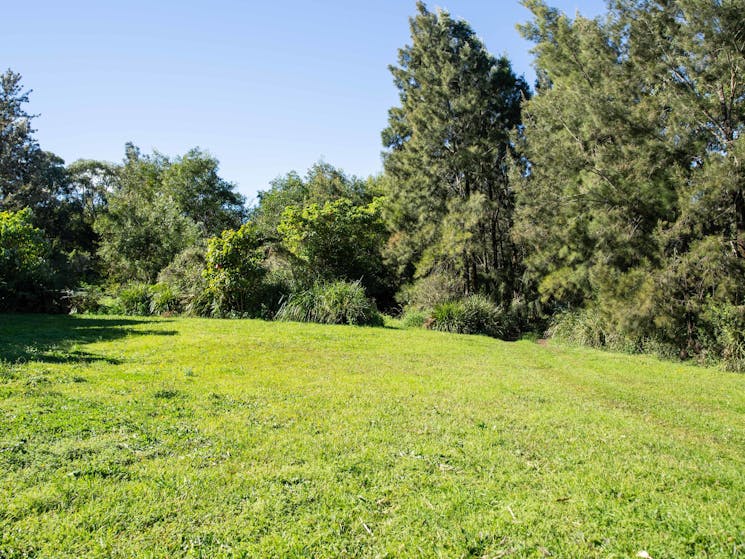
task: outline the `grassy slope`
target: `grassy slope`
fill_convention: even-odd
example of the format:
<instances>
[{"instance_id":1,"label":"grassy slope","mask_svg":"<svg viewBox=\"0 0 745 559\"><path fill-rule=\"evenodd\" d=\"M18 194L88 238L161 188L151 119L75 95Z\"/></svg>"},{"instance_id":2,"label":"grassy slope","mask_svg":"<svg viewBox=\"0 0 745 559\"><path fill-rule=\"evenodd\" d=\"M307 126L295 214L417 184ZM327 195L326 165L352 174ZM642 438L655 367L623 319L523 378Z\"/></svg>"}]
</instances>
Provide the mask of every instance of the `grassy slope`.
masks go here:
<instances>
[{"instance_id":1,"label":"grassy slope","mask_svg":"<svg viewBox=\"0 0 745 559\"><path fill-rule=\"evenodd\" d=\"M0 367L0 557L194 557L419 557L632 557L644 549L653 557L745 557L745 376L621 355L420 331L194 319L148 320L0 315L0 355L21 365Z\"/></svg>"}]
</instances>

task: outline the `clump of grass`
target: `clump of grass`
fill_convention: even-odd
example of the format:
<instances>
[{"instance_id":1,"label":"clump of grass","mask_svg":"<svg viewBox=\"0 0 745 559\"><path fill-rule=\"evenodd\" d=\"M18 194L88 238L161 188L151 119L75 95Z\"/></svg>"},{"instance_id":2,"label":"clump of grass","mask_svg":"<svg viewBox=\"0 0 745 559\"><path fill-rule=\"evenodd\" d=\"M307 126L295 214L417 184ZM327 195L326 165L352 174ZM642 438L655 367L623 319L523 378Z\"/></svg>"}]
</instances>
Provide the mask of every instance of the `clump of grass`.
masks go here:
<instances>
[{"instance_id":1,"label":"clump of grass","mask_svg":"<svg viewBox=\"0 0 745 559\"><path fill-rule=\"evenodd\" d=\"M4 360L0 360L0 380L5 381L9 381L13 380L17 378L16 369L17 371L17 365L12 364L9 362Z\"/></svg>"},{"instance_id":2,"label":"clump of grass","mask_svg":"<svg viewBox=\"0 0 745 559\"><path fill-rule=\"evenodd\" d=\"M161 388L153 394L154 398L161 399L173 399L178 397L182 394L178 390L171 388Z\"/></svg>"},{"instance_id":3,"label":"clump of grass","mask_svg":"<svg viewBox=\"0 0 745 559\"><path fill-rule=\"evenodd\" d=\"M467 334L482 334L494 337L502 337L505 332L503 310L485 296L479 295L473 295L461 300L447 302L436 306L431 315L431 328L436 330L454 333Z\"/></svg>"},{"instance_id":4,"label":"clump of grass","mask_svg":"<svg viewBox=\"0 0 745 559\"><path fill-rule=\"evenodd\" d=\"M330 283L317 283L309 289L293 293L284 303L276 314L275 319L281 321L313 322L325 324L338 324L379 326L383 324L383 319L372 301L366 297L364 289L359 282L345 282L339 281Z\"/></svg>"},{"instance_id":5,"label":"clump of grass","mask_svg":"<svg viewBox=\"0 0 745 559\"><path fill-rule=\"evenodd\" d=\"M401 325L405 328L422 328L428 320L430 312L422 310L407 309L401 317Z\"/></svg>"},{"instance_id":6,"label":"clump of grass","mask_svg":"<svg viewBox=\"0 0 745 559\"><path fill-rule=\"evenodd\" d=\"M119 292L117 298L117 304L114 311L120 311L121 314L137 316L145 316L150 314L152 295L150 286L143 283L132 283L122 288Z\"/></svg>"}]
</instances>

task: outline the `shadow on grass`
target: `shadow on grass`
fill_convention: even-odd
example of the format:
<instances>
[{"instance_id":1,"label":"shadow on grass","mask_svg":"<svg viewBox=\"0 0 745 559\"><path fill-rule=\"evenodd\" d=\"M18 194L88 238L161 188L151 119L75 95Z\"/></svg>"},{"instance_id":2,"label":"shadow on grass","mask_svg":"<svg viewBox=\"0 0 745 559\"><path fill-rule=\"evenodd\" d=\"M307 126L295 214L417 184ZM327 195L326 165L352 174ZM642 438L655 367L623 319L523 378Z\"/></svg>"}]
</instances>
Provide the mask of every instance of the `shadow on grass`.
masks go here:
<instances>
[{"instance_id":1,"label":"shadow on grass","mask_svg":"<svg viewBox=\"0 0 745 559\"><path fill-rule=\"evenodd\" d=\"M80 363L103 362L117 364L122 360L106 356L94 354L83 350L77 346L102 341L110 341L130 336L152 335L159 336L172 336L178 333L173 330L135 329L134 326L145 324L149 325L171 321L165 320L145 320L125 318L99 319L65 315L17 314L0 314L0 360L13 363L30 361L50 363Z\"/></svg>"}]
</instances>

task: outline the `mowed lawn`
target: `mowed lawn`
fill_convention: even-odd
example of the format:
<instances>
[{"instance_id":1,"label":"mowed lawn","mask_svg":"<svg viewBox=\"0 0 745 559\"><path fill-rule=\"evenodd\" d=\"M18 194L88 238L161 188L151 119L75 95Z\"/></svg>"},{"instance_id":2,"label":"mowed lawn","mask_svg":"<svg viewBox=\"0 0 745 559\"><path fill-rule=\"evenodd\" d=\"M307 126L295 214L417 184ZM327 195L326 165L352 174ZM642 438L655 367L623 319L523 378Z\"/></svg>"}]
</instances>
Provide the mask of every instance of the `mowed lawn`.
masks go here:
<instances>
[{"instance_id":1,"label":"mowed lawn","mask_svg":"<svg viewBox=\"0 0 745 559\"><path fill-rule=\"evenodd\" d=\"M640 357L426 331L226 320L0 315L0 524L0 558L49 557L634 557L644 550L651 558L745 557L745 376Z\"/></svg>"}]
</instances>

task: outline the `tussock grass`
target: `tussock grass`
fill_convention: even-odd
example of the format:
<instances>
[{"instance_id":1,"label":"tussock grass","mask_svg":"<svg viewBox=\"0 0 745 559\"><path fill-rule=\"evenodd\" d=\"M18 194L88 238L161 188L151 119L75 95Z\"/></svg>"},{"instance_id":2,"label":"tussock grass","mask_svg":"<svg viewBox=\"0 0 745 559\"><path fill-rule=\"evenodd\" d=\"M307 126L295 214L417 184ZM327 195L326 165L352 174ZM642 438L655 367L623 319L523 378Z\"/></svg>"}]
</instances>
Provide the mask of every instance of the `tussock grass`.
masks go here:
<instances>
[{"instance_id":1,"label":"tussock grass","mask_svg":"<svg viewBox=\"0 0 745 559\"><path fill-rule=\"evenodd\" d=\"M745 376L626 355L425 331L239 320L114 318L0 315L0 557L545 557L633 557L644 549L652 558L735 557L745 555Z\"/></svg>"}]
</instances>

